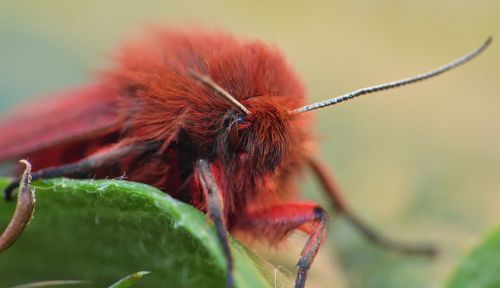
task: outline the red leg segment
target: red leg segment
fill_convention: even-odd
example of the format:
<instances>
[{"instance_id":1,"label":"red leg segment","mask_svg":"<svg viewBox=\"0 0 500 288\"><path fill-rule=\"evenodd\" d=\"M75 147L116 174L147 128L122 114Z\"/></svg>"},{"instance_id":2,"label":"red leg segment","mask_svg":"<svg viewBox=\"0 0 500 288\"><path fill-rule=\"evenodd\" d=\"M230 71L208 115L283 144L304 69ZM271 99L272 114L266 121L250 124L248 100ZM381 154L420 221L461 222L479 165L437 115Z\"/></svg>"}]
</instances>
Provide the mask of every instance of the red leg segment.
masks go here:
<instances>
[{"instance_id":1,"label":"red leg segment","mask_svg":"<svg viewBox=\"0 0 500 288\"><path fill-rule=\"evenodd\" d=\"M306 203L295 203L285 205L273 206L266 209L253 212L250 212L237 223L236 228L243 230L256 232L265 234L271 241L279 241L294 230L299 229L304 231L310 235L301 253L301 256L298 262L298 271L295 284L295 288L300 288L304 287L308 271L321 245L326 238L326 227L329 221L329 217L326 211L317 205Z\"/></svg>"}]
</instances>

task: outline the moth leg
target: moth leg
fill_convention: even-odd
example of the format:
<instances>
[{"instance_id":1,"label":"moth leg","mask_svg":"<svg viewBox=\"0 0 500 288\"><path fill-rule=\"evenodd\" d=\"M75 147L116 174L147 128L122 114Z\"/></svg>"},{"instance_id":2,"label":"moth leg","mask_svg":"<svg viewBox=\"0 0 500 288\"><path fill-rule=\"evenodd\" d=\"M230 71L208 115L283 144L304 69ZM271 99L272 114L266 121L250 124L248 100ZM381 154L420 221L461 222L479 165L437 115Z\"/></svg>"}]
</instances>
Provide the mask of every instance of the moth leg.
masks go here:
<instances>
[{"instance_id":1,"label":"moth leg","mask_svg":"<svg viewBox=\"0 0 500 288\"><path fill-rule=\"evenodd\" d=\"M438 253L434 246L423 244L411 244L398 242L387 238L365 223L347 207L334 180L328 172L326 167L322 165L317 160L310 158L309 161L309 165L319 181L330 200L336 211L342 215L367 239L380 247L404 254L414 255L433 256Z\"/></svg>"},{"instance_id":2,"label":"moth leg","mask_svg":"<svg viewBox=\"0 0 500 288\"><path fill-rule=\"evenodd\" d=\"M31 174L32 181L40 179L45 179L59 177L70 176L87 173L127 156L132 153L152 150L158 146L156 143L144 143L124 145L120 143L101 150L79 161L72 163L59 166L42 169ZM12 200L12 191L20 185L21 178L16 178L4 189L4 196L6 200Z\"/></svg>"},{"instance_id":3,"label":"moth leg","mask_svg":"<svg viewBox=\"0 0 500 288\"><path fill-rule=\"evenodd\" d=\"M304 203L293 203L273 206L268 208L248 213L246 217L242 217L242 222L237 222L236 229L258 232L264 235L272 242L276 242L280 240L296 229L300 229L310 235L301 253L300 259L297 264L298 270L294 288L303 288L307 278L308 271L321 245L326 238L327 225L329 221L328 213L322 208L316 204Z\"/></svg>"},{"instance_id":4,"label":"moth leg","mask_svg":"<svg viewBox=\"0 0 500 288\"><path fill-rule=\"evenodd\" d=\"M221 192L210 167L210 165L207 160L201 159L197 161L197 171L205 197L207 204L207 209L208 215L214 223L219 240L221 244L226 261L227 269L226 288L230 288L234 287L233 266L233 260L228 241L228 233L225 226L224 219L224 212L223 201Z\"/></svg>"}]
</instances>

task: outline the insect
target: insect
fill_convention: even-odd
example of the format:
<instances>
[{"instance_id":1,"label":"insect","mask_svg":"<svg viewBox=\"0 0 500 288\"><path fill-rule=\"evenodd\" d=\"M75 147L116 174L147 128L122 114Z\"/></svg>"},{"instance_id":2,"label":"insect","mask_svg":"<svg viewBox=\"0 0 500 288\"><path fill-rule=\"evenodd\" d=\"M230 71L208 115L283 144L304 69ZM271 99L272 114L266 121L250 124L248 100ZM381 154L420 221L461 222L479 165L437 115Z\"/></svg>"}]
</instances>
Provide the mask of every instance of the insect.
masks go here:
<instances>
[{"instance_id":1,"label":"insect","mask_svg":"<svg viewBox=\"0 0 500 288\"><path fill-rule=\"evenodd\" d=\"M233 264L226 232L245 232L273 243L281 241L294 230L301 230L310 235L299 258L295 287L304 287L309 269L325 237L329 216L318 204L296 201L294 192L297 178L307 168L314 173L337 212L349 221L365 236L378 245L404 253L415 254L432 254L434 250L427 246L402 244L385 238L360 220L344 202L330 173L308 148L312 141L309 116L310 111L334 105L359 96L397 87L434 77L474 58L490 44L491 38L471 53L433 71L402 80L366 88L324 101L308 105L304 86L279 51L259 41L243 41L224 33L193 30L159 30L142 40L126 44L117 56L115 67L106 71L91 85L62 93L39 104L33 103L0 124L0 161L28 156L33 167L32 180L56 177L117 177L125 173L128 179L152 185L206 213L214 223L227 263L227 287L233 287ZM16 179L5 191L5 198L10 199L21 179Z\"/></svg>"}]
</instances>

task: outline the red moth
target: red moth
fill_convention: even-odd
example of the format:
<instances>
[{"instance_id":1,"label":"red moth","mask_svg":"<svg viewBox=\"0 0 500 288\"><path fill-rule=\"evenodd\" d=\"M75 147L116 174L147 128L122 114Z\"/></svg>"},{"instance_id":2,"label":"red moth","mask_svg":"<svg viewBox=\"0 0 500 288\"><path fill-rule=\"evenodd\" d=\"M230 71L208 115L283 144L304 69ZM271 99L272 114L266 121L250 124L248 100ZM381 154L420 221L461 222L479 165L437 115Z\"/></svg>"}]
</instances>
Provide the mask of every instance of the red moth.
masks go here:
<instances>
[{"instance_id":1,"label":"red moth","mask_svg":"<svg viewBox=\"0 0 500 288\"><path fill-rule=\"evenodd\" d=\"M338 213L344 216L369 239L378 244L405 253L433 253L430 247L405 245L387 240L363 224L344 204L332 178L308 148L312 140L309 127L308 111L335 104L362 95L411 83L432 77L468 61L483 51L492 39L473 52L439 69L407 79L363 89L319 103L308 105L305 91L301 81L279 52L259 41L240 41L227 34L198 31L158 30L143 41L129 43L118 54L116 66L105 73L91 85L63 93L40 104L31 104L0 125L0 161L28 156L34 168L33 179L56 177L117 177L125 173L128 179L156 186L174 197L190 204L207 213L214 223L227 261L227 287L233 286L231 253L227 241L227 232L247 232L257 238L261 237L273 244L280 241L297 228L310 236L300 256L295 287L304 287L308 270L325 237L329 217L323 208L313 203L298 202L295 198L295 180L302 170L309 168L317 177ZM20 184L18 179L5 192L6 199L10 199L13 188Z\"/></svg>"}]
</instances>

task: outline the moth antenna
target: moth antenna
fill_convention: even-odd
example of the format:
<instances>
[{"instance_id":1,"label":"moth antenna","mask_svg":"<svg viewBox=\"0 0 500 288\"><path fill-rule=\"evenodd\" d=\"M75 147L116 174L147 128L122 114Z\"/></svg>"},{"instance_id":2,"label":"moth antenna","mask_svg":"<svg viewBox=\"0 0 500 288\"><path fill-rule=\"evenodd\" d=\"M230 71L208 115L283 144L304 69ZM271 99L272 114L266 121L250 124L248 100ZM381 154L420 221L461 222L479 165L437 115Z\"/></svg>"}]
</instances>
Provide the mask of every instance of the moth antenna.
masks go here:
<instances>
[{"instance_id":1,"label":"moth antenna","mask_svg":"<svg viewBox=\"0 0 500 288\"><path fill-rule=\"evenodd\" d=\"M216 83L209 77L192 70L188 71L194 78L210 87L217 92L235 108L239 109L238 110L246 115L250 115L250 111L241 103L237 100L228 92L223 88Z\"/></svg>"},{"instance_id":2,"label":"moth antenna","mask_svg":"<svg viewBox=\"0 0 500 288\"><path fill-rule=\"evenodd\" d=\"M491 35L481 46L470 53L458 58L451 62L434 70L404 79L386 83L364 88L333 98L308 105L292 110L291 113L295 114L299 114L337 104L365 94L369 94L402 86L431 78L453 69L473 59L484 51L489 46L492 41Z\"/></svg>"}]
</instances>

